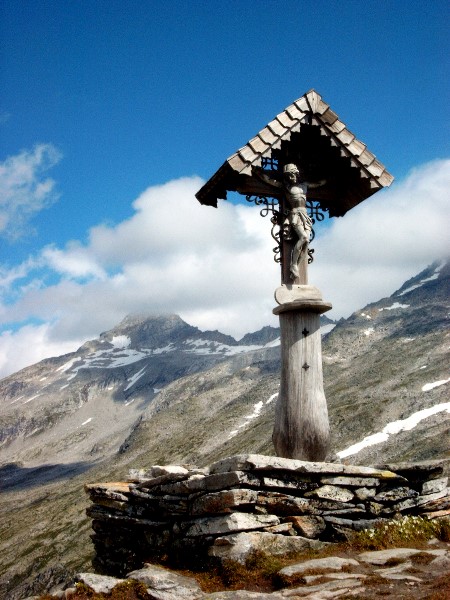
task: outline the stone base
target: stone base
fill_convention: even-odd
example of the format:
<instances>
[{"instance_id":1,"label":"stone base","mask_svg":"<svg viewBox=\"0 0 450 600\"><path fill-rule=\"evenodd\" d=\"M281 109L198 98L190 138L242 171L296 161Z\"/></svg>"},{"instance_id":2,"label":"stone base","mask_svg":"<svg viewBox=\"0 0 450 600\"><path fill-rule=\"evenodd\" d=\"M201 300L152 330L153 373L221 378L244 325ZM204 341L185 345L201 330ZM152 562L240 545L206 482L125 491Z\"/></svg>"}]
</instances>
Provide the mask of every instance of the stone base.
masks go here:
<instances>
[{"instance_id":1,"label":"stone base","mask_svg":"<svg viewBox=\"0 0 450 600\"><path fill-rule=\"evenodd\" d=\"M93 520L95 554L94 567L109 575L122 576L146 562L168 558L188 566L205 560L208 556L244 561L255 550L269 554L289 552L301 548L312 548L345 538L348 532L372 527L378 523L402 514L436 515L440 508L450 506L447 478L442 477L443 468L435 464L433 469L402 468L400 473L387 467L381 469L333 463L315 463L261 455L241 455L223 459L203 469L159 467L144 471L133 471L132 479L125 483L99 483L86 485L86 490L93 502L86 512Z\"/></svg>"}]
</instances>

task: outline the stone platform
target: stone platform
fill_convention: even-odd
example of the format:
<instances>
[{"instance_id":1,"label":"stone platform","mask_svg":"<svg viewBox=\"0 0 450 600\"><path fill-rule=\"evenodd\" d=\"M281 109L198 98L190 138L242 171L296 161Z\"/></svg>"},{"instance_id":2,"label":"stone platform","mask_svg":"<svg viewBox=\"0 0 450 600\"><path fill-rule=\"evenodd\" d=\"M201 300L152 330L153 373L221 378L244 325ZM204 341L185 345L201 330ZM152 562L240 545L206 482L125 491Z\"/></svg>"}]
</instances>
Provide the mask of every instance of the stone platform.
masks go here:
<instances>
[{"instance_id":1,"label":"stone platform","mask_svg":"<svg viewBox=\"0 0 450 600\"><path fill-rule=\"evenodd\" d=\"M240 455L224 459L204 468L188 466L155 466L145 470L132 470L127 482L95 483L85 486L93 503L86 512L93 521L95 554L94 565L97 571L120 577L145 563L168 558L187 565L208 556L245 562L246 558L256 550L269 554L285 554L311 548L319 548L328 543L345 539L349 532L373 527L377 523L408 514L421 515L436 518L449 513L450 503L448 482L439 463L386 465L367 467L334 463L315 463L261 455Z\"/></svg>"}]
</instances>

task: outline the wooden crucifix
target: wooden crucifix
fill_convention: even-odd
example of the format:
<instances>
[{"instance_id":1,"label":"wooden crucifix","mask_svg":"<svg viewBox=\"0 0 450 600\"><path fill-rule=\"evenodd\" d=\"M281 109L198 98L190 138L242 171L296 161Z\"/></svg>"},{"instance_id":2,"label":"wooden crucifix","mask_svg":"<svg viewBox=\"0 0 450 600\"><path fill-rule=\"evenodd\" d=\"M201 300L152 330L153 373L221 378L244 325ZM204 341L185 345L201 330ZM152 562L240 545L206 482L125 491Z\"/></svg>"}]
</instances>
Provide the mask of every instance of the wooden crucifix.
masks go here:
<instances>
[{"instance_id":1,"label":"wooden crucifix","mask_svg":"<svg viewBox=\"0 0 450 600\"><path fill-rule=\"evenodd\" d=\"M196 195L200 203L217 207L217 199L226 199L227 191L236 191L264 206L262 214L272 213L271 221L278 231L274 236L279 244L276 261L281 263L281 284L275 291L276 306L273 311L280 319L281 341L281 379L272 438L276 453L280 456L311 461L324 461L327 454L329 443L329 427L327 407L323 386L320 323L320 315L331 308L331 304L323 301L320 290L308 283L308 263L313 259L309 244L312 233L313 217L307 210L314 200L322 211L327 211L331 217L340 216L383 187L389 186L393 178L369 150L344 125L316 91L311 90L288 107L225 162Z\"/></svg>"}]
</instances>

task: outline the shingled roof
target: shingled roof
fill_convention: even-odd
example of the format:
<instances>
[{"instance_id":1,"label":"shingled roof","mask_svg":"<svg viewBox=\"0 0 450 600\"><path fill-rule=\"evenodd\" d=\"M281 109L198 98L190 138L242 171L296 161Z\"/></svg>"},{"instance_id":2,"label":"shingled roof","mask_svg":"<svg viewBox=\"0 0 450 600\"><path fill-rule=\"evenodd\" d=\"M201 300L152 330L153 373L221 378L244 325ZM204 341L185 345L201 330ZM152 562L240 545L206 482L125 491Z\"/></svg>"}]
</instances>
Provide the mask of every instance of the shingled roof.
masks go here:
<instances>
[{"instance_id":1,"label":"shingled roof","mask_svg":"<svg viewBox=\"0 0 450 600\"><path fill-rule=\"evenodd\" d=\"M311 90L282 111L254 137L228 159L199 191L196 195L201 204L217 206L217 199L226 199L228 190L256 196L261 193L260 180L252 174L252 167L261 167L264 159L277 161L279 166L293 161L301 170L304 180L312 181L326 179L326 185L314 192L314 197L330 212L330 216L340 216L377 191L391 184L393 177L367 148L345 125L337 115L315 90Z\"/></svg>"}]
</instances>

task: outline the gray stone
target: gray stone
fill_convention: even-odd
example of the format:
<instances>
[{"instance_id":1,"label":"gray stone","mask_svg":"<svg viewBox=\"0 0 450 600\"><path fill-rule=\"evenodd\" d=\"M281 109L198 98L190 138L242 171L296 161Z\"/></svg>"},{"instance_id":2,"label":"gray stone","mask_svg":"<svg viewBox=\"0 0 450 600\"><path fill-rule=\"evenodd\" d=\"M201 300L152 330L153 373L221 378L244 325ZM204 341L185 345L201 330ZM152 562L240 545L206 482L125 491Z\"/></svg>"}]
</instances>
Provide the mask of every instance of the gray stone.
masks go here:
<instances>
[{"instance_id":1,"label":"gray stone","mask_svg":"<svg viewBox=\"0 0 450 600\"><path fill-rule=\"evenodd\" d=\"M326 528L325 522L323 518L319 516L309 515L303 515L299 516L290 516L285 518L291 522L300 535L309 539L313 539L318 537Z\"/></svg>"},{"instance_id":2,"label":"gray stone","mask_svg":"<svg viewBox=\"0 0 450 600\"><path fill-rule=\"evenodd\" d=\"M423 496L419 496L405 500L393 505L392 509L397 511L401 511L420 506L426 504L431 501L442 498L446 496L446 490L444 490L439 492Z\"/></svg>"},{"instance_id":3,"label":"gray stone","mask_svg":"<svg viewBox=\"0 0 450 600\"><path fill-rule=\"evenodd\" d=\"M323 558L313 559L285 567L279 571L279 575L282 577L283 581L289 582L292 579L306 574L310 571L330 572L329 571L341 570L345 567L356 567L360 564L356 560L334 556Z\"/></svg>"},{"instance_id":4,"label":"gray stone","mask_svg":"<svg viewBox=\"0 0 450 600\"><path fill-rule=\"evenodd\" d=\"M395 502L409 498L413 498L419 496L418 492L408 487L397 487L378 493L373 499L378 502Z\"/></svg>"},{"instance_id":5,"label":"gray stone","mask_svg":"<svg viewBox=\"0 0 450 600\"><path fill-rule=\"evenodd\" d=\"M380 486L380 481L378 478L368 477L361 477L339 476L333 477L325 477L321 478L321 483L339 486L358 487L364 487L371 488Z\"/></svg>"},{"instance_id":6,"label":"gray stone","mask_svg":"<svg viewBox=\"0 0 450 600\"><path fill-rule=\"evenodd\" d=\"M364 552L358 555L358 559L363 562L375 565L383 565L392 560L401 561L405 561L416 554L424 552L430 553L435 551L426 551L408 548L396 548L377 551L370 551Z\"/></svg>"},{"instance_id":7,"label":"gray stone","mask_svg":"<svg viewBox=\"0 0 450 600\"><path fill-rule=\"evenodd\" d=\"M448 476L443 478L430 480L423 483L421 491L422 495L431 494L439 492L446 490L448 482Z\"/></svg>"},{"instance_id":8,"label":"gray stone","mask_svg":"<svg viewBox=\"0 0 450 600\"><path fill-rule=\"evenodd\" d=\"M124 581L123 579L118 579L114 577L103 575L99 575L95 573L80 573L76 575L75 579L79 582L83 583L88 586L92 589L97 593L102 593L109 594L114 587L118 584Z\"/></svg>"},{"instance_id":9,"label":"gray stone","mask_svg":"<svg viewBox=\"0 0 450 600\"><path fill-rule=\"evenodd\" d=\"M391 470L405 478L410 482L422 482L427 479L429 480L440 476L443 472L443 461L436 460L434 461L411 463L393 463L378 465L375 468Z\"/></svg>"},{"instance_id":10,"label":"gray stone","mask_svg":"<svg viewBox=\"0 0 450 600\"><path fill-rule=\"evenodd\" d=\"M318 487L318 483L313 483L309 481L302 481L297 478L293 475L290 480L288 477L282 479L273 477L263 477L261 483L263 487L268 488L283 489L303 491L308 491L314 489Z\"/></svg>"},{"instance_id":11,"label":"gray stone","mask_svg":"<svg viewBox=\"0 0 450 600\"><path fill-rule=\"evenodd\" d=\"M190 471L182 466L176 465L167 465L163 466L155 465L146 470L145 474L149 479L162 476L169 475L189 475Z\"/></svg>"},{"instance_id":12,"label":"gray stone","mask_svg":"<svg viewBox=\"0 0 450 600\"><path fill-rule=\"evenodd\" d=\"M305 494L306 497L316 497L328 500L343 502L350 502L354 498L354 494L350 491L345 488L340 487L331 485L325 485Z\"/></svg>"},{"instance_id":13,"label":"gray stone","mask_svg":"<svg viewBox=\"0 0 450 600\"><path fill-rule=\"evenodd\" d=\"M319 579L344 580L353 579L367 579L368 575L361 573L352 573L332 572L327 573L323 573L318 575L306 575L301 578L308 585Z\"/></svg>"},{"instance_id":14,"label":"gray stone","mask_svg":"<svg viewBox=\"0 0 450 600\"><path fill-rule=\"evenodd\" d=\"M443 572L449 572L450 574L450 552L447 552L446 555L437 556L437 557L430 562L430 567L437 568L438 568Z\"/></svg>"},{"instance_id":15,"label":"gray stone","mask_svg":"<svg viewBox=\"0 0 450 600\"><path fill-rule=\"evenodd\" d=\"M275 492L260 492L258 495L258 506L262 507L272 514L281 515L306 514L316 514L318 511L315 505L316 501Z\"/></svg>"},{"instance_id":16,"label":"gray stone","mask_svg":"<svg viewBox=\"0 0 450 600\"><path fill-rule=\"evenodd\" d=\"M323 600L335 597L355 595L358 596L364 592L364 587L361 586L361 582L356 579L347 579L345 580L335 580L326 582L313 586L304 586L282 591L280 595L284 598L288 598L292 597L296 600L298 599Z\"/></svg>"},{"instance_id":17,"label":"gray stone","mask_svg":"<svg viewBox=\"0 0 450 600\"><path fill-rule=\"evenodd\" d=\"M273 526L265 527L264 526L263 531L275 534L296 535L296 533L292 525L292 523L286 522Z\"/></svg>"},{"instance_id":18,"label":"gray stone","mask_svg":"<svg viewBox=\"0 0 450 600\"><path fill-rule=\"evenodd\" d=\"M245 565L246 560L253 552L257 551L270 556L281 556L290 553L299 552L309 548L314 549L320 549L325 547L329 544L315 540L312 540L298 536L289 536L264 532L244 532L233 535L220 537L215 540L214 544L210 547L208 552L209 556L224 560L231 560Z\"/></svg>"},{"instance_id":19,"label":"gray stone","mask_svg":"<svg viewBox=\"0 0 450 600\"><path fill-rule=\"evenodd\" d=\"M222 473L230 471L277 470L290 471L300 473L323 474L350 475L374 477L389 480L401 479L397 474L388 470L381 470L368 467L341 464L337 463L315 462L311 462L271 456L251 454L233 456L217 461L210 466L210 473Z\"/></svg>"},{"instance_id":20,"label":"gray stone","mask_svg":"<svg viewBox=\"0 0 450 600\"><path fill-rule=\"evenodd\" d=\"M259 479L250 473L239 471L231 471L233 472L218 473L207 476L199 475L194 475L188 479L171 484L161 485L159 489L160 493L165 494L189 494L197 492L212 491L219 491L244 484L250 486L258 488L260 484Z\"/></svg>"},{"instance_id":21,"label":"gray stone","mask_svg":"<svg viewBox=\"0 0 450 600\"><path fill-rule=\"evenodd\" d=\"M142 569L133 571L127 574L127 578L139 581L143 583L147 586L148 592L154 600L197 600L203 597L203 593L199 585L195 579L180 575L174 572L155 565L146 563Z\"/></svg>"},{"instance_id":22,"label":"gray stone","mask_svg":"<svg viewBox=\"0 0 450 600\"><path fill-rule=\"evenodd\" d=\"M397 575L404 572L406 570L413 568L413 564L411 560L406 560L395 566L386 568L378 569L373 572L377 575L387 578L392 575Z\"/></svg>"},{"instance_id":23,"label":"gray stone","mask_svg":"<svg viewBox=\"0 0 450 600\"><path fill-rule=\"evenodd\" d=\"M372 498L376 495L376 489L363 487L355 490L354 491L356 497L360 500L366 500Z\"/></svg>"},{"instance_id":24,"label":"gray stone","mask_svg":"<svg viewBox=\"0 0 450 600\"><path fill-rule=\"evenodd\" d=\"M269 593L255 592L244 590L236 590L234 591L226 591L211 593L207 593L203 596L203 600L279 600L284 597L279 593Z\"/></svg>"},{"instance_id":25,"label":"gray stone","mask_svg":"<svg viewBox=\"0 0 450 600\"><path fill-rule=\"evenodd\" d=\"M393 573L389 574L380 574L380 576L386 579L391 580L402 580L413 581L417 583L421 583L424 581L423 580L419 578L409 574L403 573Z\"/></svg>"},{"instance_id":26,"label":"gray stone","mask_svg":"<svg viewBox=\"0 0 450 600\"><path fill-rule=\"evenodd\" d=\"M192 515L223 513L228 513L238 506L256 504L258 496L257 491L245 489L231 489L203 495L197 498L192 502L191 511Z\"/></svg>"},{"instance_id":27,"label":"gray stone","mask_svg":"<svg viewBox=\"0 0 450 600\"><path fill-rule=\"evenodd\" d=\"M242 531L259 529L269 526L278 525L280 521L275 515L256 515L236 512L228 515L206 518L199 518L194 522L190 522L184 532L185 537L191 537L217 535Z\"/></svg>"}]
</instances>

